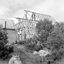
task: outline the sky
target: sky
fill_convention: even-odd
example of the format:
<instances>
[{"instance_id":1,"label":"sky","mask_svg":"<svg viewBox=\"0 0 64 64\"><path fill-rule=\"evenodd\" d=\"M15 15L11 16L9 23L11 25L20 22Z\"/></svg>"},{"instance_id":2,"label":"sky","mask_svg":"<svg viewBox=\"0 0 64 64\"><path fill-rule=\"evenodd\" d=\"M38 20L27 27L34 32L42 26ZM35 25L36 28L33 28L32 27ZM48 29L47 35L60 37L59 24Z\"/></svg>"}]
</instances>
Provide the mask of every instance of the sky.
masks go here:
<instances>
[{"instance_id":1,"label":"sky","mask_svg":"<svg viewBox=\"0 0 64 64\"><path fill-rule=\"evenodd\" d=\"M23 17L24 13L23 9L24 10L26 10L24 9L29 10L39 13L50 15L59 22L64 21L64 0L0 0L0 18L4 18L2 17L6 18L10 18L19 17ZM16 20L15 24L17 22Z\"/></svg>"}]
</instances>

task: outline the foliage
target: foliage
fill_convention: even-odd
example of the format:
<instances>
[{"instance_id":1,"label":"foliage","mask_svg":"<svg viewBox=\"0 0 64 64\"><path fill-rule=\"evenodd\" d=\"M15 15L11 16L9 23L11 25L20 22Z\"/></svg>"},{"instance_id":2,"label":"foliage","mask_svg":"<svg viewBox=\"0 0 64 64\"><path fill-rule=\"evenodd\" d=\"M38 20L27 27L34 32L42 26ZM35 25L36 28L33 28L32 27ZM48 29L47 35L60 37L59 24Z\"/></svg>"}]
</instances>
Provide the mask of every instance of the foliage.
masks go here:
<instances>
[{"instance_id":1,"label":"foliage","mask_svg":"<svg viewBox=\"0 0 64 64\"><path fill-rule=\"evenodd\" d=\"M39 44L41 43L38 43L38 41L37 37L33 36L35 37L31 38L21 41L18 42L18 44L24 45L26 48L32 51L37 50L37 51L41 49L41 46Z\"/></svg>"},{"instance_id":2,"label":"foliage","mask_svg":"<svg viewBox=\"0 0 64 64\"><path fill-rule=\"evenodd\" d=\"M47 43L46 47L51 50L52 54L52 56L51 54L52 58L53 62L61 60L64 56L64 24L62 23L56 23L54 30L49 36L47 39ZM49 57L50 57L50 56L49 55ZM49 61L50 61L50 60L49 59Z\"/></svg>"},{"instance_id":3,"label":"foliage","mask_svg":"<svg viewBox=\"0 0 64 64\"><path fill-rule=\"evenodd\" d=\"M49 31L47 32L51 33L54 27L52 24L52 20L51 22L49 19L46 19L39 21L36 26L36 28L38 32L38 33L42 31L42 30Z\"/></svg>"},{"instance_id":4,"label":"foliage","mask_svg":"<svg viewBox=\"0 0 64 64\"><path fill-rule=\"evenodd\" d=\"M24 41L19 42L20 44L24 44L27 48L28 46L28 49L34 50L38 50L37 51L43 48L44 45L45 47L45 44L50 33L53 31L54 27L52 24L52 21L48 20L49 19L44 19L42 22L42 20L37 23L36 27L37 31L37 35L34 35L34 37L29 39L27 39Z\"/></svg>"},{"instance_id":5,"label":"foliage","mask_svg":"<svg viewBox=\"0 0 64 64\"><path fill-rule=\"evenodd\" d=\"M8 37L6 31L5 31L2 29L0 29L0 59L7 59L12 51L13 51L13 48L9 46L6 46L6 45L8 42Z\"/></svg>"},{"instance_id":6,"label":"foliage","mask_svg":"<svg viewBox=\"0 0 64 64\"><path fill-rule=\"evenodd\" d=\"M43 46L45 47L45 45L47 41L47 39L49 35L54 29L54 25L51 23L53 22L47 19L44 19L42 22L42 20L38 22L36 26L38 38L42 45Z\"/></svg>"},{"instance_id":7,"label":"foliage","mask_svg":"<svg viewBox=\"0 0 64 64\"><path fill-rule=\"evenodd\" d=\"M12 56L10 55L13 51L13 47L11 46L7 46L3 48L0 53L0 58L4 60L10 58Z\"/></svg>"},{"instance_id":8,"label":"foliage","mask_svg":"<svg viewBox=\"0 0 64 64\"><path fill-rule=\"evenodd\" d=\"M64 56L64 23L56 23L53 25L52 26L52 22L47 19L43 19L45 20L38 22L36 26L37 32L37 36L34 36L34 37L21 42L19 43L21 43L27 47L28 49L33 50L37 50L37 51L41 49L43 49L43 47L45 47L49 49L50 51L51 49L51 55L47 56L46 57L46 61L50 63L51 64L51 63L55 63L57 61L61 60Z\"/></svg>"},{"instance_id":9,"label":"foliage","mask_svg":"<svg viewBox=\"0 0 64 64\"><path fill-rule=\"evenodd\" d=\"M49 56L45 58L49 58L47 61L52 63L53 62L54 63L55 61L58 61L61 60L64 57L64 23L58 23L56 22L54 25L52 25L52 22L50 22L49 21L45 19L44 21L41 21L37 23L36 28L37 28L37 35L38 35L38 38L41 44L42 43L42 46L45 47L51 50L52 54ZM50 59L51 58L51 59Z\"/></svg>"}]
</instances>

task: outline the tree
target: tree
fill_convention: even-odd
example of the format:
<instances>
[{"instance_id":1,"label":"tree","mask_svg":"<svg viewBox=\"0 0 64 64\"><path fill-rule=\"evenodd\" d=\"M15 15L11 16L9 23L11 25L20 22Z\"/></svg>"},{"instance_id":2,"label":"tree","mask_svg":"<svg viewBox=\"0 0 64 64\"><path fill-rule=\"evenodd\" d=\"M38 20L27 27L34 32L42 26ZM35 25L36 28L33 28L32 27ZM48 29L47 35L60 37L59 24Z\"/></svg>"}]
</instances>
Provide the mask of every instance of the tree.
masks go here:
<instances>
[{"instance_id":1,"label":"tree","mask_svg":"<svg viewBox=\"0 0 64 64\"><path fill-rule=\"evenodd\" d=\"M42 30L49 31L47 32L51 33L54 27L52 24L52 21L48 20L50 19L45 19L40 21L39 21L36 26L36 28L38 33L42 31Z\"/></svg>"},{"instance_id":2,"label":"tree","mask_svg":"<svg viewBox=\"0 0 64 64\"><path fill-rule=\"evenodd\" d=\"M64 23L56 23L55 26L54 31L52 31L50 35L49 35L47 39L47 43L46 47L51 50L52 54L53 55L51 55L54 62L60 60L64 57ZM50 61L50 60L49 59L49 61Z\"/></svg>"},{"instance_id":3,"label":"tree","mask_svg":"<svg viewBox=\"0 0 64 64\"><path fill-rule=\"evenodd\" d=\"M46 44L47 39L49 35L54 29L54 25L51 23L53 22L47 19L44 19L42 22L42 20L38 22L36 26L37 32L38 37L40 41L43 45Z\"/></svg>"},{"instance_id":4,"label":"tree","mask_svg":"<svg viewBox=\"0 0 64 64\"><path fill-rule=\"evenodd\" d=\"M37 23L37 25L36 25L37 35L34 35L33 38L28 39L26 41L23 41L23 42L19 42L23 44L24 43L24 45L26 45L29 49L33 49L33 50L39 50L43 48L43 46L45 46L44 44L46 44L47 39L49 35L53 31L54 28L54 25L52 25L52 21L48 20L48 19L45 19L43 21L42 20ZM25 43L24 42L25 42Z\"/></svg>"},{"instance_id":5,"label":"tree","mask_svg":"<svg viewBox=\"0 0 64 64\"><path fill-rule=\"evenodd\" d=\"M7 59L8 58L10 53L13 52L13 47L8 46L4 46L8 43L8 37L6 32L1 28L0 31L0 59Z\"/></svg>"},{"instance_id":6,"label":"tree","mask_svg":"<svg viewBox=\"0 0 64 64\"><path fill-rule=\"evenodd\" d=\"M44 47L45 47L51 50L51 56L49 56L47 57L50 58L51 57L51 59L49 59L48 60L49 62L54 62L62 59L64 55L64 23L57 23L57 22L53 25L51 24L53 23L46 19L43 21L38 22L36 26L37 30L37 34L39 39L43 46ZM50 60L52 59L52 61Z\"/></svg>"}]
</instances>

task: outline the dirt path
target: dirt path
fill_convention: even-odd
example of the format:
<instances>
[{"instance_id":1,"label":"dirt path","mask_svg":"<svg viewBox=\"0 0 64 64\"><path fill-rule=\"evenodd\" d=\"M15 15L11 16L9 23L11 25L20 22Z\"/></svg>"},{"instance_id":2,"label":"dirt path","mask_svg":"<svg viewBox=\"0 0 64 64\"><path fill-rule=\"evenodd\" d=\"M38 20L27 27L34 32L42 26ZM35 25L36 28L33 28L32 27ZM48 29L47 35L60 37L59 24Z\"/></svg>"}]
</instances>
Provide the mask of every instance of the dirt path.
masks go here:
<instances>
[{"instance_id":1,"label":"dirt path","mask_svg":"<svg viewBox=\"0 0 64 64\"><path fill-rule=\"evenodd\" d=\"M0 64L8 64L8 61L6 61L0 60Z\"/></svg>"},{"instance_id":2,"label":"dirt path","mask_svg":"<svg viewBox=\"0 0 64 64\"><path fill-rule=\"evenodd\" d=\"M41 57L37 56L34 56L30 53L24 52L26 53L21 52L21 61L25 64L41 64L40 59L41 61Z\"/></svg>"},{"instance_id":3,"label":"dirt path","mask_svg":"<svg viewBox=\"0 0 64 64\"><path fill-rule=\"evenodd\" d=\"M62 59L60 63L59 61L59 64L64 64L64 59Z\"/></svg>"}]
</instances>

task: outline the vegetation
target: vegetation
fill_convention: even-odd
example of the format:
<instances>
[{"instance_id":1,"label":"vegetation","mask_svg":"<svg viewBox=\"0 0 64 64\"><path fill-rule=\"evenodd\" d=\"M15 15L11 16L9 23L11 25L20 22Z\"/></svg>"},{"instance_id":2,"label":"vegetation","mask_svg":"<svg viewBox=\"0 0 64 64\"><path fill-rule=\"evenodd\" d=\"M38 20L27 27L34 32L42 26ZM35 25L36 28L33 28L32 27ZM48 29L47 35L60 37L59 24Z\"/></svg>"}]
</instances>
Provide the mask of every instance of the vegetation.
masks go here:
<instances>
[{"instance_id":1,"label":"vegetation","mask_svg":"<svg viewBox=\"0 0 64 64\"><path fill-rule=\"evenodd\" d=\"M52 31L54 30L54 24L53 26L52 21L47 20L49 19L44 19L42 22L42 20L38 22L36 26L38 38L44 48L45 46L45 45L47 41L47 39Z\"/></svg>"},{"instance_id":2,"label":"vegetation","mask_svg":"<svg viewBox=\"0 0 64 64\"><path fill-rule=\"evenodd\" d=\"M0 30L0 59L5 59L9 58L10 53L13 52L13 47L7 46L5 45L8 43L8 39L6 31L2 30L2 27Z\"/></svg>"},{"instance_id":3,"label":"vegetation","mask_svg":"<svg viewBox=\"0 0 64 64\"><path fill-rule=\"evenodd\" d=\"M52 22L50 22L50 21L45 19L44 21L39 22L36 27L38 31L37 33L39 40L41 43L43 47L45 47L51 50L52 54L51 56L47 56L46 58L50 58L47 60L51 64L52 62L55 63L57 61L61 60L64 57L64 23L57 23L57 22L54 25L52 25ZM50 59L51 58L51 59Z\"/></svg>"},{"instance_id":4,"label":"vegetation","mask_svg":"<svg viewBox=\"0 0 64 64\"><path fill-rule=\"evenodd\" d=\"M53 25L52 21L48 20L49 19L46 19L39 21L36 26L37 33L37 37L35 34L33 38L27 39L24 41L19 42L19 43L24 45L29 49L33 51L34 50L39 51L41 49L46 48L50 50L51 51L51 55L49 55L45 57L45 61L50 64L54 63L52 64L54 64L58 61L62 59L64 56L64 23L57 23L57 22Z\"/></svg>"}]
</instances>

